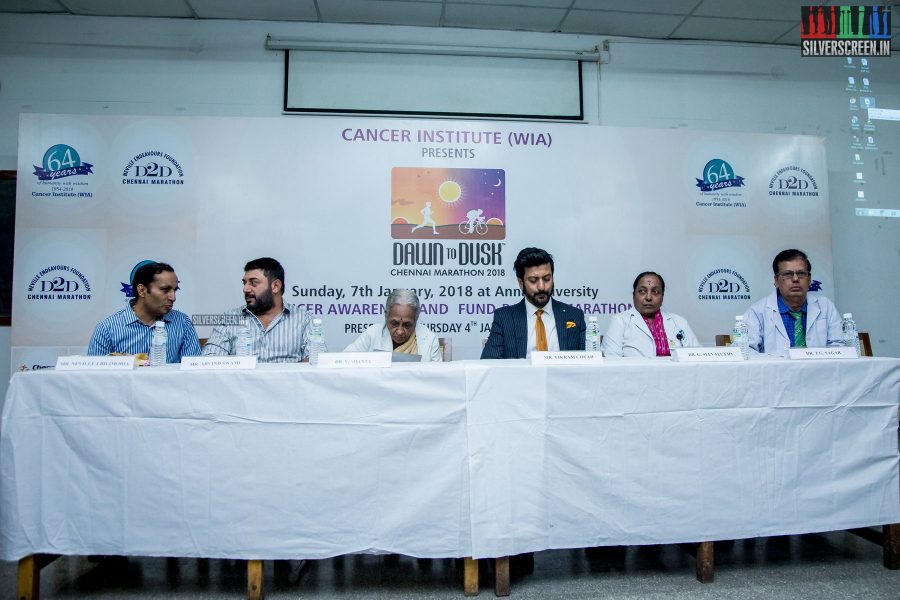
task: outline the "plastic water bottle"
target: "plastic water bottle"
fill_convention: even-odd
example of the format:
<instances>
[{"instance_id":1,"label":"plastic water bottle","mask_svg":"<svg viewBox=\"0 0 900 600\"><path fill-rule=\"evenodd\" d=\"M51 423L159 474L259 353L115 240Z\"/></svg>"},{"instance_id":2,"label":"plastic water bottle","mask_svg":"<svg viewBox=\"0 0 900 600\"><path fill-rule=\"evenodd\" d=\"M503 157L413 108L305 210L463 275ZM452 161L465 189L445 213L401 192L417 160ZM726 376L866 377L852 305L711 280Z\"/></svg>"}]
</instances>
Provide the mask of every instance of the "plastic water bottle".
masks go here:
<instances>
[{"instance_id":1,"label":"plastic water bottle","mask_svg":"<svg viewBox=\"0 0 900 600\"><path fill-rule=\"evenodd\" d=\"M852 313L843 313L842 319L843 345L849 347L855 347L858 357L860 354L859 337L856 324L852 317Z\"/></svg>"},{"instance_id":2,"label":"plastic water bottle","mask_svg":"<svg viewBox=\"0 0 900 600\"><path fill-rule=\"evenodd\" d=\"M311 365L317 365L319 354L327 351L325 343L325 339L322 327L322 323L321 319L316 318L312 320L309 347L309 361Z\"/></svg>"},{"instance_id":3,"label":"plastic water bottle","mask_svg":"<svg viewBox=\"0 0 900 600\"><path fill-rule=\"evenodd\" d=\"M154 325L151 338L150 357L150 363L152 367L160 367L167 364L167 334L164 321L157 320Z\"/></svg>"},{"instance_id":4,"label":"plastic water bottle","mask_svg":"<svg viewBox=\"0 0 900 600\"><path fill-rule=\"evenodd\" d=\"M732 346L739 347L744 360L749 360L749 329L743 315L736 315L732 333Z\"/></svg>"},{"instance_id":5,"label":"plastic water bottle","mask_svg":"<svg viewBox=\"0 0 900 600\"><path fill-rule=\"evenodd\" d=\"M245 322L239 325L237 331L235 339L235 354L238 356L249 356L253 354L252 349L252 339L250 330L248 324Z\"/></svg>"},{"instance_id":6,"label":"plastic water bottle","mask_svg":"<svg viewBox=\"0 0 900 600\"><path fill-rule=\"evenodd\" d=\"M600 351L600 336L597 316L589 316L586 332L586 339L585 350L590 351Z\"/></svg>"}]
</instances>

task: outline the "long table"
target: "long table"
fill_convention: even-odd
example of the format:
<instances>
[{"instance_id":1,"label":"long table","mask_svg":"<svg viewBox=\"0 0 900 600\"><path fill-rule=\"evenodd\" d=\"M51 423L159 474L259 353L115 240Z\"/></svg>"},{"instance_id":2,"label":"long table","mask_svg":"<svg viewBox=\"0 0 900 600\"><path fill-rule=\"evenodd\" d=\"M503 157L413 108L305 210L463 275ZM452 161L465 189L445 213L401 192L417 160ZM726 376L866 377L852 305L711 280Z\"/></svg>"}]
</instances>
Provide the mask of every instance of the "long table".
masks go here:
<instances>
[{"instance_id":1,"label":"long table","mask_svg":"<svg viewBox=\"0 0 900 600\"><path fill-rule=\"evenodd\" d=\"M694 542L834 530L900 522L897 427L900 360L886 358L826 361L795 361L761 358L743 363L687 364L662 360L608 359L603 367L535 367L524 361L460 361L442 364L396 364L388 369L327 370L301 365L263 365L252 371L180 371L176 366L128 371L16 373L10 384L0 426L0 559L17 560L40 554L83 555L91 554L264 559L322 558L357 552L397 553L419 557L499 557L554 548Z\"/></svg>"}]
</instances>

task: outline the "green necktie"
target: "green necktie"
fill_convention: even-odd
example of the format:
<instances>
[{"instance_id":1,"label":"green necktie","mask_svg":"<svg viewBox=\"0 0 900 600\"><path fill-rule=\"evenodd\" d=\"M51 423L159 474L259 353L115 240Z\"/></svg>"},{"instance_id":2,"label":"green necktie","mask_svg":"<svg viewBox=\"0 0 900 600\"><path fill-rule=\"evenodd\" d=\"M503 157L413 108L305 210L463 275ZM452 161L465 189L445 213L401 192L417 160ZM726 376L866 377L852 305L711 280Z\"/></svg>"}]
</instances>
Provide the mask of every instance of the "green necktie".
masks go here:
<instances>
[{"instance_id":1,"label":"green necktie","mask_svg":"<svg viewBox=\"0 0 900 600\"><path fill-rule=\"evenodd\" d=\"M794 321L794 347L802 348L806 347L805 332L803 326L802 311L789 311Z\"/></svg>"}]
</instances>

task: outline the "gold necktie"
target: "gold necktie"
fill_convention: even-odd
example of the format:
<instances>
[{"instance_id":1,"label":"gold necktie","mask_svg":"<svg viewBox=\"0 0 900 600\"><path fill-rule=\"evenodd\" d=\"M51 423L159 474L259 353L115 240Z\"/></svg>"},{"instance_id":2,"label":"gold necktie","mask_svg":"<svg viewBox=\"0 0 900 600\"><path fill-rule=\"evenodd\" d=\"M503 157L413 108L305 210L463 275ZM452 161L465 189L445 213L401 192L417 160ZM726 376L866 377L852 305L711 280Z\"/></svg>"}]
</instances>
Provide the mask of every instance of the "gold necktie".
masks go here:
<instances>
[{"instance_id":1,"label":"gold necktie","mask_svg":"<svg viewBox=\"0 0 900 600\"><path fill-rule=\"evenodd\" d=\"M537 309L536 314L536 347L537 351L547 351L548 349L546 330L541 317L544 311L541 309Z\"/></svg>"}]
</instances>

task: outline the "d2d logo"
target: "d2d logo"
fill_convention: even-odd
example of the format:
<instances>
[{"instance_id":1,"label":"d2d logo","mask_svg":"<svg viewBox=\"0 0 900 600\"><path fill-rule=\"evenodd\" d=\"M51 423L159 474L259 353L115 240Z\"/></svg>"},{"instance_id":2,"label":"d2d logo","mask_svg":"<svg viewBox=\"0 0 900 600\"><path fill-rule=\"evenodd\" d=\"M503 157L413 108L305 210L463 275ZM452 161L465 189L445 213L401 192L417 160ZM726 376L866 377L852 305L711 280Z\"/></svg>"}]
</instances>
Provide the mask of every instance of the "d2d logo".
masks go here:
<instances>
[{"instance_id":1,"label":"d2d logo","mask_svg":"<svg viewBox=\"0 0 900 600\"><path fill-rule=\"evenodd\" d=\"M27 291L27 300L90 300L92 291L90 283L84 274L76 268L69 265L62 264L47 267L38 272L30 281Z\"/></svg>"},{"instance_id":2,"label":"d2d logo","mask_svg":"<svg viewBox=\"0 0 900 600\"><path fill-rule=\"evenodd\" d=\"M505 202L505 171L500 169L394 167L391 173L391 238L396 239L425 239L436 241L451 239L463 239L472 241L505 239L506 229Z\"/></svg>"},{"instance_id":3,"label":"d2d logo","mask_svg":"<svg viewBox=\"0 0 900 600\"><path fill-rule=\"evenodd\" d=\"M150 150L138 154L131 159L125 166L122 173L122 184L127 185L184 185L184 170L177 160L169 154L158 150Z\"/></svg>"},{"instance_id":4,"label":"d2d logo","mask_svg":"<svg viewBox=\"0 0 900 600\"><path fill-rule=\"evenodd\" d=\"M816 180L806 169L794 165L781 168L776 172L770 180L767 193L771 196L814 197L819 196L818 186Z\"/></svg>"},{"instance_id":5,"label":"d2d logo","mask_svg":"<svg viewBox=\"0 0 900 600\"><path fill-rule=\"evenodd\" d=\"M34 165L34 175L41 181L50 181L78 175L89 175L93 173L92 169L94 165L82 161L78 152L71 146L64 144L57 144L47 149L43 156L41 167Z\"/></svg>"},{"instance_id":6,"label":"d2d logo","mask_svg":"<svg viewBox=\"0 0 900 600\"><path fill-rule=\"evenodd\" d=\"M719 268L711 271L703 278L698 287L698 300L750 300L750 288L745 278L735 270L728 268Z\"/></svg>"},{"instance_id":7,"label":"d2d logo","mask_svg":"<svg viewBox=\"0 0 900 600\"><path fill-rule=\"evenodd\" d=\"M712 192L732 187L740 187L744 185L744 178L735 174L735 171L729 163L722 159L718 158L709 161L705 166L703 170L703 179L696 179L696 184L702 192Z\"/></svg>"}]
</instances>

